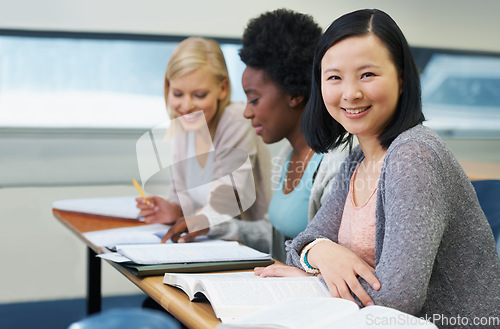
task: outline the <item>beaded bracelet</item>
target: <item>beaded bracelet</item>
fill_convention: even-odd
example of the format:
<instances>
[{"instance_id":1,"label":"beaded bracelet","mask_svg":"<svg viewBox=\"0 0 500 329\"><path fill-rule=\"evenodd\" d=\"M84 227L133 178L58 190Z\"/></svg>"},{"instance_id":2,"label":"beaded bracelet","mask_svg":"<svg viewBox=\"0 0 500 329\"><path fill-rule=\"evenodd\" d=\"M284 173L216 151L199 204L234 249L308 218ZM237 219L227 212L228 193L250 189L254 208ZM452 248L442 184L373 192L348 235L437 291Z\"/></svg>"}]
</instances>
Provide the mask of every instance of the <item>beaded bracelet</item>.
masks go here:
<instances>
[{"instance_id":1,"label":"beaded bracelet","mask_svg":"<svg viewBox=\"0 0 500 329\"><path fill-rule=\"evenodd\" d=\"M318 274L320 272L319 269L312 267L309 263L307 259L308 253L313 246L322 241L329 241L329 239L323 238L318 238L313 241L304 247L302 250L300 258L300 262L304 270L308 273L314 274Z\"/></svg>"}]
</instances>

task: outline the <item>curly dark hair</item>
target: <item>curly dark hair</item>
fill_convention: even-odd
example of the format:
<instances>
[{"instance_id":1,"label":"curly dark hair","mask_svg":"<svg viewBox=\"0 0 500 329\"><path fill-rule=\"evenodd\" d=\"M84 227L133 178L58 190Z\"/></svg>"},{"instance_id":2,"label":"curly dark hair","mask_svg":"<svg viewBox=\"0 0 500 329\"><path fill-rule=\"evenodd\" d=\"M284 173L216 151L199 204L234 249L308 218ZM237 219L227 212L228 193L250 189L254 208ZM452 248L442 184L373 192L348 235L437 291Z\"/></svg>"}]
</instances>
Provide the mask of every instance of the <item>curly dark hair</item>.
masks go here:
<instances>
[{"instance_id":1,"label":"curly dark hair","mask_svg":"<svg viewBox=\"0 0 500 329\"><path fill-rule=\"evenodd\" d=\"M286 9L278 9L263 14L250 20L243 34L242 47L239 52L240 58L247 66L264 71L276 83L287 93L293 97L302 96L307 103L310 91L312 66L315 47L322 33L321 29L311 16Z\"/></svg>"}]
</instances>

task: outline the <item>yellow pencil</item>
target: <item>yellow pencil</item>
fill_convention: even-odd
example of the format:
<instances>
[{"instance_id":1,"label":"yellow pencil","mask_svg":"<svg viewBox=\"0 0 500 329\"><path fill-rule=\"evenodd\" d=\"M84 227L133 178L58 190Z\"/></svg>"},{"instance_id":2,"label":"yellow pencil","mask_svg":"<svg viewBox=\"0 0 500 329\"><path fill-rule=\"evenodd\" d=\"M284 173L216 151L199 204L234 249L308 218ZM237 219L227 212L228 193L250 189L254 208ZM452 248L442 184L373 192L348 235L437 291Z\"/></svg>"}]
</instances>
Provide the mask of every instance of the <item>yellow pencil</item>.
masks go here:
<instances>
[{"instance_id":1,"label":"yellow pencil","mask_svg":"<svg viewBox=\"0 0 500 329\"><path fill-rule=\"evenodd\" d=\"M149 200L147 200L147 197L143 190L139 184L135 179L132 179L132 181L135 187L139 193L142 198L146 199L146 204L150 204Z\"/></svg>"}]
</instances>

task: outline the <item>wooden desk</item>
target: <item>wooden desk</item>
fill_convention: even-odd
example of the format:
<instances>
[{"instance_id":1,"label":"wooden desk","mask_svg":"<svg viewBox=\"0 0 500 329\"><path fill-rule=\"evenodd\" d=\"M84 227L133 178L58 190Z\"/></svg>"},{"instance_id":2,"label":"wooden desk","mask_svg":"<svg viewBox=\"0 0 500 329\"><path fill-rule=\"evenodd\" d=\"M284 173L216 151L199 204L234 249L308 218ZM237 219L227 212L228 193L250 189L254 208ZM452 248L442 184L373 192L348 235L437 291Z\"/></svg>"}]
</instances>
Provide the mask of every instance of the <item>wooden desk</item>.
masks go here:
<instances>
[{"instance_id":1,"label":"wooden desk","mask_svg":"<svg viewBox=\"0 0 500 329\"><path fill-rule=\"evenodd\" d=\"M140 278L135 276L118 264L112 262L108 262L115 268L143 291L157 302L166 310L189 328L215 328L220 322L216 317L214 311L209 303L197 302L190 302L186 294L179 289L163 284L163 276L153 276ZM137 222L113 219L104 217L81 214L53 209L53 213L55 217L81 239L85 242L89 249L88 258L89 263L88 274L88 291L87 302L88 312L92 313L100 311L101 296L100 287L100 265L101 259L94 256L101 251L99 247L94 245L81 234L85 232L115 228L139 226L145 224Z\"/></svg>"},{"instance_id":2,"label":"wooden desk","mask_svg":"<svg viewBox=\"0 0 500 329\"><path fill-rule=\"evenodd\" d=\"M500 164L493 163L489 163L477 162L465 160L459 160L460 164L471 180L500 179Z\"/></svg>"}]
</instances>

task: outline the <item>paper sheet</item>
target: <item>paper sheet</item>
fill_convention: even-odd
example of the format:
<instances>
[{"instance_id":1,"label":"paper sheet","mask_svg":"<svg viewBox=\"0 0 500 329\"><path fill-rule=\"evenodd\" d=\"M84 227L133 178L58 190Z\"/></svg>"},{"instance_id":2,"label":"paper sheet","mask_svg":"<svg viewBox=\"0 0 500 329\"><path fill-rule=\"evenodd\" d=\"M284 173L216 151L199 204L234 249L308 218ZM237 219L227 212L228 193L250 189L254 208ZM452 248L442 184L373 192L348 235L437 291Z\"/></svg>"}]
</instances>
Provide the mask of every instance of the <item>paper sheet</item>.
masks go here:
<instances>
[{"instance_id":1,"label":"paper sheet","mask_svg":"<svg viewBox=\"0 0 500 329\"><path fill-rule=\"evenodd\" d=\"M119 244L158 244L163 236L166 234L170 226L159 224L152 224L140 226L130 227L113 229L96 231L84 233L82 235L96 246L112 248Z\"/></svg>"},{"instance_id":2,"label":"paper sheet","mask_svg":"<svg viewBox=\"0 0 500 329\"><path fill-rule=\"evenodd\" d=\"M116 245L116 251L138 264L154 264L177 263L209 262L266 259L271 259L270 255L242 245L235 241L228 241L217 240L213 241L184 243L159 244L143 245Z\"/></svg>"},{"instance_id":3,"label":"paper sheet","mask_svg":"<svg viewBox=\"0 0 500 329\"><path fill-rule=\"evenodd\" d=\"M119 197L97 198L70 199L55 201L52 206L53 208L65 211L69 211L85 213L104 216L133 219L139 219L139 210L136 206L135 196L128 197Z\"/></svg>"}]
</instances>

